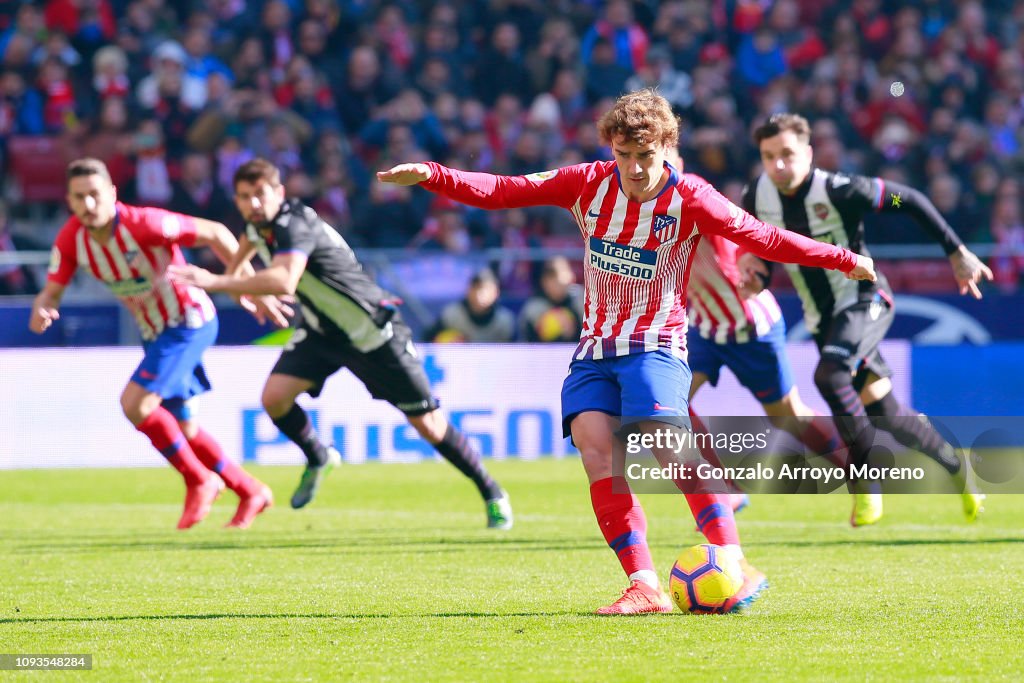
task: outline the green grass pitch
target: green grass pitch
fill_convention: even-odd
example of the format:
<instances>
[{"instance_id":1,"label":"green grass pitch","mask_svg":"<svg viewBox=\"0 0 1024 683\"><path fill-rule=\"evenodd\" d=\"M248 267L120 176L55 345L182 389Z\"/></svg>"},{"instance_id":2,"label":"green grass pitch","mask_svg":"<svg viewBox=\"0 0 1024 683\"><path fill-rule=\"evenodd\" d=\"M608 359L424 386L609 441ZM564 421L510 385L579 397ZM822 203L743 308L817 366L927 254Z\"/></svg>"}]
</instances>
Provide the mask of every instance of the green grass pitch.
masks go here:
<instances>
[{"instance_id":1,"label":"green grass pitch","mask_svg":"<svg viewBox=\"0 0 1024 683\"><path fill-rule=\"evenodd\" d=\"M1024 666L1024 497L990 496L986 517L973 527L961 521L957 499L951 496L892 496L879 526L854 530L847 526L848 500L846 496L757 496L739 519L748 558L769 575L771 589L746 615L702 617L676 614L606 619L589 614L626 586L617 563L598 533L578 460L492 462L492 469L513 496L517 527L508 533L486 531L483 508L472 486L444 463L345 466L331 475L314 504L299 513L286 507L299 468L252 468L273 487L279 503L246 532L221 529L233 512L235 498L227 491L205 523L188 532L174 531L183 488L168 469L0 471L0 653L93 653L94 667L93 680L240 680L291 681L354 680L768 680L1019 679ZM701 541L681 496L647 495L649 539L663 582L678 550Z\"/></svg>"}]
</instances>

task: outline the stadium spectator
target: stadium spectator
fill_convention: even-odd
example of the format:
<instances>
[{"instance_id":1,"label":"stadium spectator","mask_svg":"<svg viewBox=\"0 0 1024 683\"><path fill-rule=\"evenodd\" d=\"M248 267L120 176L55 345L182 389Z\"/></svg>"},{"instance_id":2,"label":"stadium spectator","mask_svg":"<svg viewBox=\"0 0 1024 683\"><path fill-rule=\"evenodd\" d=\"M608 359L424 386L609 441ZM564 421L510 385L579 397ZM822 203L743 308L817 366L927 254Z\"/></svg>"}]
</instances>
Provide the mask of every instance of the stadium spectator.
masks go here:
<instances>
[{"instance_id":1,"label":"stadium spectator","mask_svg":"<svg viewBox=\"0 0 1024 683\"><path fill-rule=\"evenodd\" d=\"M581 43L581 56L584 63L589 65L593 60L597 44L603 41L612 48L614 63L629 71L638 70L646 64L647 49L650 41L645 28L635 21L631 4L626 0L611 0L605 4L602 18L596 21L583 36Z\"/></svg>"},{"instance_id":2,"label":"stadium spectator","mask_svg":"<svg viewBox=\"0 0 1024 683\"><path fill-rule=\"evenodd\" d=\"M27 266L15 264L0 264L0 296L33 295L39 292L39 286L32 269ZM46 248L33 240L12 231L12 222L5 203L0 200L0 254L11 254L20 250L38 250Z\"/></svg>"},{"instance_id":3,"label":"stadium spectator","mask_svg":"<svg viewBox=\"0 0 1024 683\"><path fill-rule=\"evenodd\" d=\"M74 133L75 141L97 148L86 138L101 126L104 99L122 98L130 127L152 117L162 123L169 176L175 181L180 160L189 150L211 153L222 147L268 153L269 124L284 114L306 121L295 126L301 170L314 177L319 170L315 150L322 135L339 135L356 193L368 187L365 165L374 166L386 133L364 146L360 134L402 91L417 89L442 135L411 122L420 149L463 168L504 172L524 130L542 133L539 167L555 167L564 159L608 159L593 131L592 120L632 83L657 83L683 121L682 147L690 169L719 182L748 179L757 156L728 137L779 110L805 110L815 125L829 119L838 128L837 139L815 139L823 163L848 172L878 175L899 169L909 184L927 188L937 176L952 174L962 185L957 213L974 215L980 238L989 234L993 192L991 172L1009 177L1024 163L1024 147L1015 132L1024 114L1024 62L1017 45L1018 9L1011 3L935 2L913 7L868 0L691 3L683 1L545 4L536 2L478 4L430 2L420 6L317 0L254 3L214 0L195 10L161 0L53 2L14 3L0 34L0 136ZM530 107L550 94L557 101L559 128ZM893 242L917 239L901 228L882 239ZM747 52L763 41L768 52L755 58ZM543 224L539 238L559 232L557 226ZM419 233L422 224L400 230L407 237ZM536 148L528 134L522 146ZM365 198L348 196L353 207ZM730 111L728 126L719 117Z\"/></svg>"},{"instance_id":4,"label":"stadium spectator","mask_svg":"<svg viewBox=\"0 0 1024 683\"><path fill-rule=\"evenodd\" d=\"M182 160L179 177L173 184L173 193L167 208L175 212L195 216L226 224L230 219L231 203L214 179L212 164L209 155L199 152L188 152Z\"/></svg>"},{"instance_id":5,"label":"stadium spectator","mask_svg":"<svg viewBox=\"0 0 1024 683\"><path fill-rule=\"evenodd\" d=\"M472 81L474 92L487 106L494 105L500 95L505 94L514 95L522 104L528 99L530 90L530 79L522 51L520 33L517 26L510 22L502 22L495 26L492 32L488 49L484 51L475 65L475 73Z\"/></svg>"},{"instance_id":6,"label":"stadium spectator","mask_svg":"<svg viewBox=\"0 0 1024 683\"><path fill-rule=\"evenodd\" d=\"M37 89L27 84L22 74L14 70L0 71L0 145L11 135L31 135L43 133L43 98Z\"/></svg>"},{"instance_id":7,"label":"stadium spectator","mask_svg":"<svg viewBox=\"0 0 1024 683\"><path fill-rule=\"evenodd\" d=\"M1024 219L1022 219L1021 200L1019 193L1019 183L1014 179L1006 179L999 188L992 209L991 234L996 244L991 259L996 284L1005 292L1013 292L1019 285L1024 269Z\"/></svg>"},{"instance_id":8,"label":"stadium spectator","mask_svg":"<svg viewBox=\"0 0 1024 683\"><path fill-rule=\"evenodd\" d=\"M399 87L397 76L385 72L377 54L370 46L360 46L353 49L350 54L345 78L337 84L335 92L335 101L339 109L339 114L345 130L351 134L355 134L371 119L377 108L393 98L397 94Z\"/></svg>"},{"instance_id":9,"label":"stadium spectator","mask_svg":"<svg viewBox=\"0 0 1024 683\"><path fill-rule=\"evenodd\" d=\"M98 117L83 134L81 144L83 153L104 162L115 185L134 196L135 191L130 182L136 175L136 140L134 132L130 127L129 112L124 98L111 96L102 100Z\"/></svg>"},{"instance_id":10,"label":"stadium spectator","mask_svg":"<svg viewBox=\"0 0 1024 683\"><path fill-rule=\"evenodd\" d=\"M579 341L583 320L582 289L575 284L576 278L571 266L565 257L555 257L543 263L536 293L525 301L518 318L519 340L529 342L575 342Z\"/></svg>"},{"instance_id":11,"label":"stadium spectator","mask_svg":"<svg viewBox=\"0 0 1024 683\"><path fill-rule=\"evenodd\" d=\"M515 314L500 304L500 285L494 271L486 267L476 272L469 281L465 296L462 300L448 304L442 311L438 319L426 336L437 342L450 342L489 343L509 342L514 339L516 329Z\"/></svg>"}]
</instances>

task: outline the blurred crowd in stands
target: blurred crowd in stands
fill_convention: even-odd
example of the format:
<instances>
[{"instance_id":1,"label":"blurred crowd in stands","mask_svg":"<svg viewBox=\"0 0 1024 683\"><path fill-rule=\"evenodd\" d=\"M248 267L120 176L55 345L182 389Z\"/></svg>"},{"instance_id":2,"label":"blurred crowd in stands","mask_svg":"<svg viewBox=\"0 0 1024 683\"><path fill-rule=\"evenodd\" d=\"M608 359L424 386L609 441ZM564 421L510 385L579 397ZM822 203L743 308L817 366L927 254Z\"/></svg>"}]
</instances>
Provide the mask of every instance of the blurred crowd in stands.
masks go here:
<instances>
[{"instance_id":1,"label":"blurred crowd in stands","mask_svg":"<svg viewBox=\"0 0 1024 683\"><path fill-rule=\"evenodd\" d=\"M257 154L286 169L288 192L309 202L355 246L441 250L458 254L485 247L578 244L578 231L568 212L548 209L484 213L437 199L422 190L372 182L373 172L394 163L431 158L464 169L517 174L611 156L596 138L593 122L620 92L655 85L672 102L683 122L681 150L687 170L703 175L734 199L758 168L749 130L774 111L795 110L811 119L817 164L823 168L879 175L925 190L967 242L997 244L992 260L1004 287L1015 288L1024 265L1020 175L1024 154L1024 0L924 0L912 3L871 0L432 0L397 2L366 0L48 0L41 2L0 1L0 146L11 207L18 206L18 149L9 143L24 136L49 136L57 156L92 155L107 161L124 200L210 217L240 228L229 198L234 168ZM929 241L913 224L877 216L869 227L869 243L920 243Z\"/></svg>"}]
</instances>

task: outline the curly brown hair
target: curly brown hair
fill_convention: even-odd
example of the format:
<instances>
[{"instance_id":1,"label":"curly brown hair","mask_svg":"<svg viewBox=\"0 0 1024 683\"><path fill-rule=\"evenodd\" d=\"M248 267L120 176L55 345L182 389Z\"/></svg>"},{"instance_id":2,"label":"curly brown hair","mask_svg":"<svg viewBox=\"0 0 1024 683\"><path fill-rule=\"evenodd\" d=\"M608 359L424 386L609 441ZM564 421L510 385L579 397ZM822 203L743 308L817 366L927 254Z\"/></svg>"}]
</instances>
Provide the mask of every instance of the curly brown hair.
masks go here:
<instances>
[{"instance_id":1,"label":"curly brown hair","mask_svg":"<svg viewBox=\"0 0 1024 683\"><path fill-rule=\"evenodd\" d=\"M622 136L628 141L643 145L656 142L666 147L674 147L678 146L680 121L673 113L668 101L653 89L642 89L624 95L618 98L614 106L598 120L597 125L601 141L606 144L611 144L616 137Z\"/></svg>"}]
</instances>

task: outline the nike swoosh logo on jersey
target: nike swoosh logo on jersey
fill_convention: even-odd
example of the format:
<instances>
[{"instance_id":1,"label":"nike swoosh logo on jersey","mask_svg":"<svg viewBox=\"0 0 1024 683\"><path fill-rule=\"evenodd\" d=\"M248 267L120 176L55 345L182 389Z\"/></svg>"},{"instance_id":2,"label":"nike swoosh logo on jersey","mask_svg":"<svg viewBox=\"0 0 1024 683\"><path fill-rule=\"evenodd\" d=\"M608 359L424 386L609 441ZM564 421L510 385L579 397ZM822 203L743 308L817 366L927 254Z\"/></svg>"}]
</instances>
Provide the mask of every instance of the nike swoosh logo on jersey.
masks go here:
<instances>
[{"instance_id":1,"label":"nike swoosh logo on jersey","mask_svg":"<svg viewBox=\"0 0 1024 683\"><path fill-rule=\"evenodd\" d=\"M593 211L588 211L587 216L589 218L597 219L602 217L602 214L598 213L594 213Z\"/></svg>"}]
</instances>

